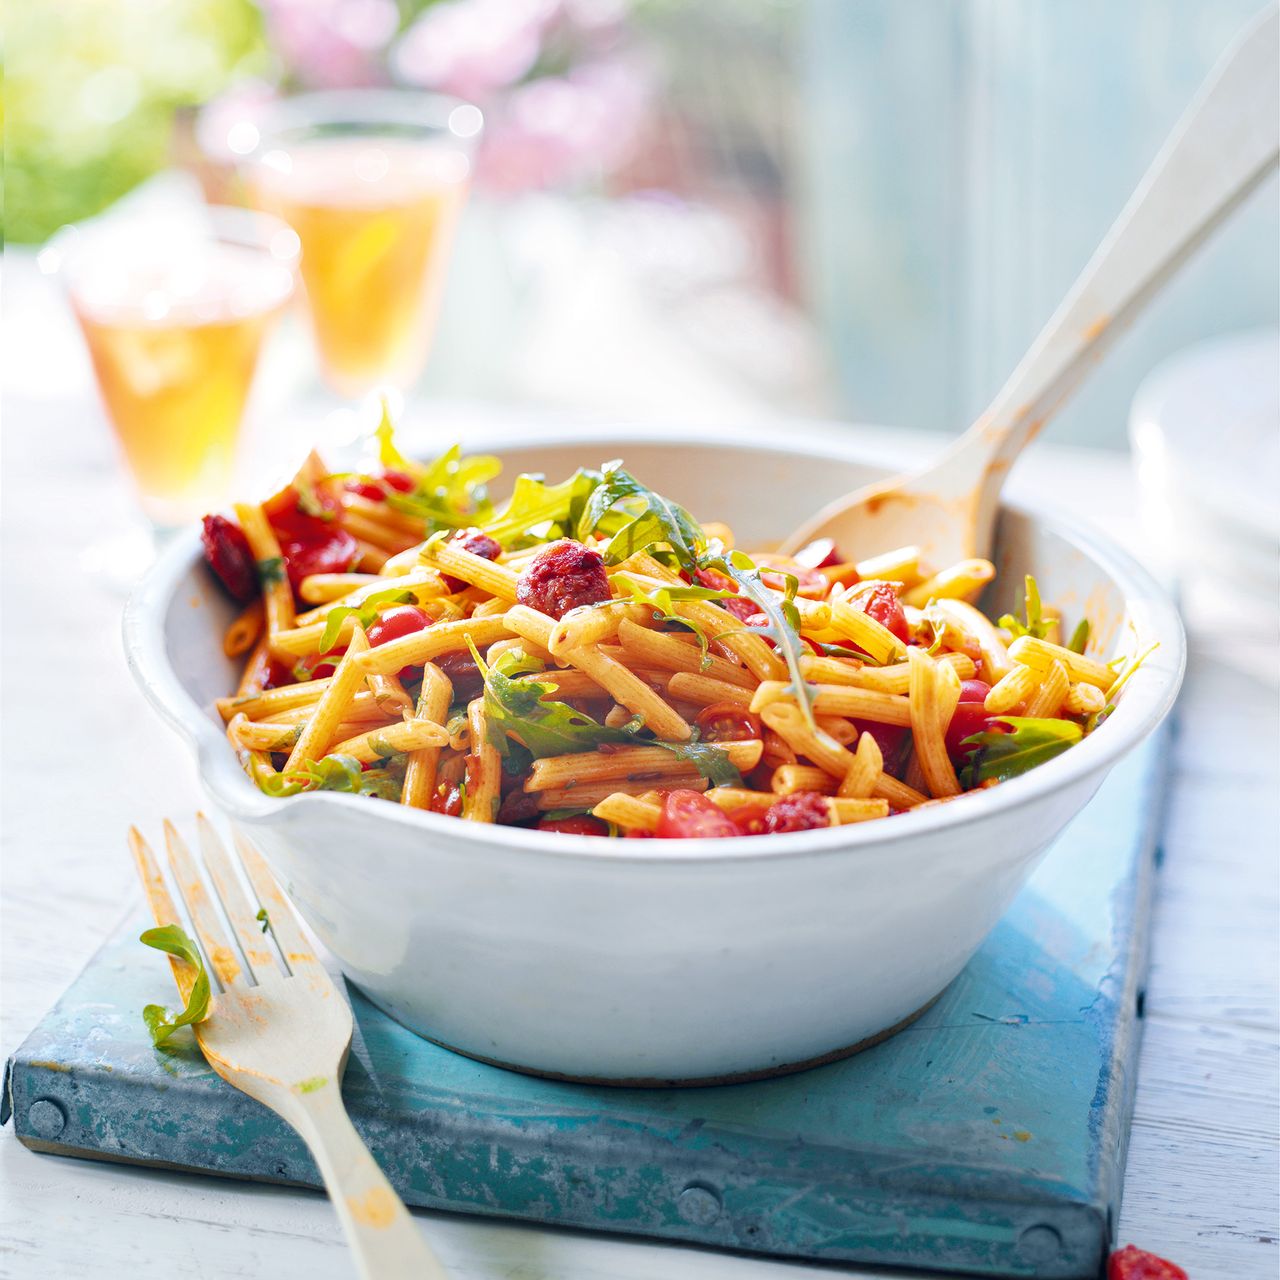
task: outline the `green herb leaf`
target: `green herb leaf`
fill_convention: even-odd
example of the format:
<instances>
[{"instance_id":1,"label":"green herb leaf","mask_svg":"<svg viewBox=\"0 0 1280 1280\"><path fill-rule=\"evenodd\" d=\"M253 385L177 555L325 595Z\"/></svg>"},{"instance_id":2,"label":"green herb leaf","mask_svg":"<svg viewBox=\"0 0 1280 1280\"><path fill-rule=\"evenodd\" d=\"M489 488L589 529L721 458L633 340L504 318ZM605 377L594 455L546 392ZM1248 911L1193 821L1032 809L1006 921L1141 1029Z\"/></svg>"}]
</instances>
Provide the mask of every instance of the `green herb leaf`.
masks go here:
<instances>
[{"instance_id":1,"label":"green herb leaf","mask_svg":"<svg viewBox=\"0 0 1280 1280\"><path fill-rule=\"evenodd\" d=\"M1026 575L1024 603L1026 619L1024 623L1011 614L1005 614L998 620L998 625L1006 629L1016 638L1026 635L1043 640L1049 632L1051 624L1044 619L1041 600L1036 579L1031 575Z\"/></svg>"},{"instance_id":2,"label":"green herb leaf","mask_svg":"<svg viewBox=\"0 0 1280 1280\"><path fill-rule=\"evenodd\" d=\"M1081 727L1072 721L1063 719L1002 716L996 720L1011 727L1011 733L991 729L964 739L963 745L980 747L964 770L966 787L972 787L991 779L1002 781L1021 775L1055 757L1081 741L1083 734Z\"/></svg>"},{"instance_id":3,"label":"green herb leaf","mask_svg":"<svg viewBox=\"0 0 1280 1280\"><path fill-rule=\"evenodd\" d=\"M310 791L322 790L361 793L363 766L354 757L343 754L331 754L318 761L307 760L298 768L268 777L261 787L266 794L279 798L287 797Z\"/></svg>"},{"instance_id":4,"label":"green herb leaf","mask_svg":"<svg viewBox=\"0 0 1280 1280\"><path fill-rule=\"evenodd\" d=\"M577 525L576 536L580 540L599 530L606 515L621 503L630 519L612 532L605 560L610 564L617 564L636 552L657 547L667 547L681 568L692 576L698 566L698 554L705 545L705 537L700 526L683 508L644 485L623 469L619 460L603 466L601 482L591 492Z\"/></svg>"},{"instance_id":5,"label":"green herb leaf","mask_svg":"<svg viewBox=\"0 0 1280 1280\"><path fill-rule=\"evenodd\" d=\"M736 551L705 555L698 561L698 567L715 569L733 580L739 588L739 594L747 597L766 618L766 627L751 627L752 633L764 635L772 639L786 664L791 678L790 686L807 724L812 728L816 728L812 702L812 687L804 681L800 668L800 660L809 651L800 637L800 619L794 603L798 582L794 575L785 575L786 590L782 598L764 583L760 571L745 553Z\"/></svg>"},{"instance_id":6,"label":"green herb leaf","mask_svg":"<svg viewBox=\"0 0 1280 1280\"><path fill-rule=\"evenodd\" d=\"M383 469L398 470L415 477L423 471L421 465L408 460L399 450L394 441L394 425L391 418L388 396L382 395L381 400L381 419L374 433L378 448L378 459Z\"/></svg>"},{"instance_id":7,"label":"green herb leaf","mask_svg":"<svg viewBox=\"0 0 1280 1280\"><path fill-rule=\"evenodd\" d=\"M662 746L680 759L695 766L703 777L707 778L712 786L741 788L744 784L742 777L725 750L709 743L701 742L676 743L666 742L656 742L651 745Z\"/></svg>"},{"instance_id":8,"label":"green herb leaf","mask_svg":"<svg viewBox=\"0 0 1280 1280\"><path fill-rule=\"evenodd\" d=\"M257 562L257 571L260 583L266 587L285 581L285 564L282 557L272 557Z\"/></svg>"},{"instance_id":9,"label":"green herb leaf","mask_svg":"<svg viewBox=\"0 0 1280 1280\"><path fill-rule=\"evenodd\" d=\"M1087 647L1091 629L1089 620L1085 617L1078 624L1074 630L1067 646L1073 652L1083 655Z\"/></svg>"},{"instance_id":10,"label":"green herb leaf","mask_svg":"<svg viewBox=\"0 0 1280 1280\"><path fill-rule=\"evenodd\" d=\"M1159 646L1159 641L1151 643L1145 650L1125 656L1120 662L1116 677L1110 687L1105 691L1109 702L1113 702L1118 694L1146 660Z\"/></svg>"},{"instance_id":11,"label":"green herb leaf","mask_svg":"<svg viewBox=\"0 0 1280 1280\"><path fill-rule=\"evenodd\" d=\"M415 593L407 589L389 588L371 594L354 606L337 606L326 613L326 625L317 650L322 654L327 653L336 646L343 622L348 616L356 616L366 631L376 619L382 608L397 604L415 602Z\"/></svg>"},{"instance_id":12,"label":"green herb leaf","mask_svg":"<svg viewBox=\"0 0 1280 1280\"><path fill-rule=\"evenodd\" d=\"M176 1014L160 1005L150 1004L143 1008L143 1018L155 1046L161 1046L178 1027L199 1023L207 1017L210 998L210 983L202 957L194 941L176 924L144 930L139 940L146 945L183 959L196 969L196 979L191 989L185 1009Z\"/></svg>"},{"instance_id":13,"label":"green herb leaf","mask_svg":"<svg viewBox=\"0 0 1280 1280\"><path fill-rule=\"evenodd\" d=\"M314 484L309 479L299 478L294 480L294 486L298 494L297 508L305 514L331 523L335 518L336 511L324 505L320 500Z\"/></svg>"},{"instance_id":14,"label":"green herb leaf","mask_svg":"<svg viewBox=\"0 0 1280 1280\"><path fill-rule=\"evenodd\" d=\"M541 476L522 474L516 478L511 498L498 515L481 528L507 549L527 538L536 537L550 539L572 529L589 496L602 480L598 472L580 469L560 484L548 486Z\"/></svg>"},{"instance_id":15,"label":"green herb leaf","mask_svg":"<svg viewBox=\"0 0 1280 1280\"><path fill-rule=\"evenodd\" d=\"M262 933L266 934L270 928L270 922L268 913L266 908L260 908L254 918L261 923L262 929Z\"/></svg>"},{"instance_id":16,"label":"green herb leaf","mask_svg":"<svg viewBox=\"0 0 1280 1280\"><path fill-rule=\"evenodd\" d=\"M554 684L530 679L515 679L501 669L502 661L490 668L468 638L473 657L485 681L485 708L490 742L504 757L509 753L511 737L522 744L535 758L593 750L603 742L635 742L635 734L602 725L565 703L545 698L556 690Z\"/></svg>"}]
</instances>

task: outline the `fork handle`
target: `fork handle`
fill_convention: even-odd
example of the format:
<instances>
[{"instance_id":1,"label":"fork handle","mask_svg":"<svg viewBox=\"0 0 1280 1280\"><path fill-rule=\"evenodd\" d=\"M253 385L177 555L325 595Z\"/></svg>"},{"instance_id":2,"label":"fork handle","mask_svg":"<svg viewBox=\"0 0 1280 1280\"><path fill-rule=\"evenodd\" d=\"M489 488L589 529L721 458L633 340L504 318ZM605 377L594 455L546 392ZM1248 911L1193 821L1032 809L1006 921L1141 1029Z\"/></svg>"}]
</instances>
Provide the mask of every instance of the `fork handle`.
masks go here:
<instances>
[{"instance_id":1,"label":"fork handle","mask_svg":"<svg viewBox=\"0 0 1280 1280\"><path fill-rule=\"evenodd\" d=\"M345 1108L337 1081L330 1079L310 1093L291 1093L278 1109L304 1139L320 1171L329 1196L335 1206L363 1280L446 1280L446 1272L422 1237L420 1231L353 1126Z\"/></svg>"}]
</instances>

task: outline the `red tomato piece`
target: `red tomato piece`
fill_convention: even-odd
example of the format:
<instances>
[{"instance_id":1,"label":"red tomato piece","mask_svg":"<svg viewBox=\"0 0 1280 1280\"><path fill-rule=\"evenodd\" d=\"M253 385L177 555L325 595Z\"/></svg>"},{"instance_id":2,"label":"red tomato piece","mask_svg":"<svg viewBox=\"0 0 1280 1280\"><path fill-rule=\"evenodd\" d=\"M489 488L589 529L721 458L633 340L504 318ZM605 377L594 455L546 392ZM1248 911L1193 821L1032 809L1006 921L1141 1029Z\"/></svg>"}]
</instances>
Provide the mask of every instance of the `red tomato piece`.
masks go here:
<instances>
[{"instance_id":1,"label":"red tomato piece","mask_svg":"<svg viewBox=\"0 0 1280 1280\"><path fill-rule=\"evenodd\" d=\"M963 703L972 702L982 703L990 692L991 686L985 681L978 679L962 680L959 701Z\"/></svg>"},{"instance_id":2,"label":"red tomato piece","mask_svg":"<svg viewBox=\"0 0 1280 1280\"><path fill-rule=\"evenodd\" d=\"M737 592L737 585L731 578L717 570L708 568L698 568L697 575L699 585L715 591L723 591Z\"/></svg>"},{"instance_id":3,"label":"red tomato piece","mask_svg":"<svg viewBox=\"0 0 1280 1280\"><path fill-rule=\"evenodd\" d=\"M625 838L641 839L642 838L653 838L655 833L641 828L633 828L625 832Z\"/></svg>"},{"instance_id":4,"label":"red tomato piece","mask_svg":"<svg viewBox=\"0 0 1280 1280\"><path fill-rule=\"evenodd\" d=\"M426 612L414 605L397 605L384 610L368 628L366 634L371 647L377 647L390 641L426 629L432 625L433 620Z\"/></svg>"},{"instance_id":5,"label":"red tomato piece","mask_svg":"<svg viewBox=\"0 0 1280 1280\"><path fill-rule=\"evenodd\" d=\"M795 553L794 558L797 563L807 568L817 570L842 563L842 559L833 540L829 538L820 538L810 543Z\"/></svg>"},{"instance_id":6,"label":"red tomato piece","mask_svg":"<svg viewBox=\"0 0 1280 1280\"><path fill-rule=\"evenodd\" d=\"M897 767L905 740L910 731L904 726L888 725L877 722L854 720L860 732L869 732L880 749L886 771L894 773Z\"/></svg>"},{"instance_id":7,"label":"red tomato piece","mask_svg":"<svg viewBox=\"0 0 1280 1280\"><path fill-rule=\"evenodd\" d=\"M904 609L895 591L886 584L881 584L856 602L867 614L891 632L898 639L905 644L909 638L909 629Z\"/></svg>"},{"instance_id":8,"label":"red tomato piece","mask_svg":"<svg viewBox=\"0 0 1280 1280\"><path fill-rule=\"evenodd\" d=\"M350 571L359 554L359 548L353 536L340 526L316 521L324 532L316 537L282 540L281 546L291 587L297 594L302 579L313 574L326 573L342 573Z\"/></svg>"},{"instance_id":9,"label":"red tomato piece","mask_svg":"<svg viewBox=\"0 0 1280 1280\"><path fill-rule=\"evenodd\" d=\"M296 682L292 671L282 663L273 658L269 661L261 687L264 691L286 686Z\"/></svg>"},{"instance_id":10,"label":"red tomato piece","mask_svg":"<svg viewBox=\"0 0 1280 1280\"><path fill-rule=\"evenodd\" d=\"M386 498L386 491L382 484L374 479L348 480L344 486L345 490L358 495L368 500L378 502L384 502Z\"/></svg>"},{"instance_id":11,"label":"red tomato piece","mask_svg":"<svg viewBox=\"0 0 1280 1280\"><path fill-rule=\"evenodd\" d=\"M489 561L496 561L502 550L500 544L494 539L477 528L458 529L449 540L451 544ZM445 573L443 580L448 590L454 592L463 590L468 584L464 581Z\"/></svg>"},{"instance_id":12,"label":"red tomato piece","mask_svg":"<svg viewBox=\"0 0 1280 1280\"><path fill-rule=\"evenodd\" d=\"M203 518L201 537L206 561L231 595L239 601L249 601L258 595L259 587L257 571L247 538L239 526L219 515L207 515Z\"/></svg>"},{"instance_id":13,"label":"red tomato piece","mask_svg":"<svg viewBox=\"0 0 1280 1280\"><path fill-rule=\"evenodd\" d=\"M459 786L442 781L438 784L430 805L431 811L454 817L460 816L462 809L462 794Z\"/></svg>"},{"instance_id":14,"label":"red tomato piece","mask_svg":"<svg viewBox=\"0 0 1280 1280\"><path fill-rule=\"evenodd\" d=\"M702 741L737 741L761 738L763 733L762 721L758 717L729 703L718 703L703 708L696 717L696 722Z\"/></svg>"},{"instance_id":15,"label":"red tomato piece","mask_svg":"<svg viewBox=\"0 0 1280 1280\"><path fill-rule=\"evenodd\" d=\"M322 655L313 654L300 659L293 669L293 674L298 681L306 681L314 679L322 679L333 675L336 669L335 664L337 654Z\"/></svg>"},{"instance_id":16,"label":"red tomato piece","mask_svg":"<svg viewBox=\"0 0 1280 1280\"><path fill-rule=\"evenodd\" d=\"M468 650L457 650L441 655L433 661L451 682L453 689L453 698L455 702L467 702L482 692L484 685L483 678Z\"/></svg>"},{"instance_id":17,"label":"red tomato piece","mask_svg":"<svg viewBox=\"0 0 1280 1280\"><path fill-rule=\"evenodd\" d=\"M412 492L417 485L412 476L402 471L392 469L383 471L382 480L393 489L402 493Z\"/></svg>"},{"instance_id":18,"label":"red tomato piece","mask_svg":"<svg viewBox=\"0 0 1280 1280\"><path fill-rule=\"evenodd\" d=\"M817 793L800 791L783 796L770 807L764 817L764 831L771 833L793 832L826 827L830 825L829 808L825 797Z\"/></svg>"},{"instance_id":19,"label":"red tomato piece","mask_svg":"<svg viewBox=\"0 0 1280 1280\"><path fill-rule=\"evenodd\" d=\"M520 603L559 620L573 608L609 600L612 592L602 557L596 552L571 539L563 539L541 549L519 576L517 583L517 598Z\"/></svg>"},{"instance_id":20,"label":"red tomato piece","mask_svg":"<svg viewBox=\"0 0 1280 1280\"><path fill-rule=\"evenodd\" d=\"M537 823L536 830L557 832L566 834L596 836L608 836L608 824L600 819L589 815L576 815L559 819L543 818Z\"/></svg>"},{"instance_id":21,"label":"red tomato piece","mask_svg":"<svg viewBox=\"0 0 1280 1280\"><path fill-rule=\"evenodd\" d=\"M1175 1264L1131 1245L1110 1254L1107 1266L1107 1280L1189 1280L1186 1271Z\"/></svg>"},{"instance_id":22,"label":"red tomato piece","mask_svg":"<svg viewBox=\"0 0 1280 1280\"><path fill-rule=\"evenodd\" d=\"M801 567L797 570L787 569L764 569L761 574L762 583L779 592L786 592L786 575L794 576L797 580L797 594L804 595L808 594L820 596L826 595L830 585L826 577L816 570Z\"/></svg>"},{"instance_id":23,"label":"red tomato piece","mask_svg":"<svg viewBox=\"0 0 1280 1280\"><path fill-rule=\"evenodd\" d=\"M735 837L741 834L734 822L712 802L695 790L676 789L666 794L655 834L663 838L716 838Z\"/></svg>"}]
</instances>

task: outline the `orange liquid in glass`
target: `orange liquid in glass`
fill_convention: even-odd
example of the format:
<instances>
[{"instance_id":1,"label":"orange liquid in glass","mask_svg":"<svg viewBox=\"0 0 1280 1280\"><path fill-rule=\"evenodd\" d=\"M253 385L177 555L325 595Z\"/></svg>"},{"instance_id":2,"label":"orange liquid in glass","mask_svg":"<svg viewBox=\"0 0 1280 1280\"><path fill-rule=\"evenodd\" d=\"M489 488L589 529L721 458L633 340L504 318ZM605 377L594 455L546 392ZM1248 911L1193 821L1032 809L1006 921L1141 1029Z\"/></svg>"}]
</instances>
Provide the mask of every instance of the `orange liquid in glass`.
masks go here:
<instances>
[{"instance_id":1,"label":"orange liquid in glass","mask_svg":"<svg viewBox=\"0 0 1280 1280\"><path fill-rule=\"evenodd\" d=\"M291 288L287 271L244 247L212 245L205 260L192 260L140 274L104 267L73 285L72 302L87 343L103 399L135 481L143 510L155 523L169 527L190 520L224 501L231 489L236 440L265 333L278 314Z\"/></svg>"},{"instance_id":2,"label":"orange liquid in glass","mask_svg":"<svg viewBox=\"0 0 1280 1280\"><path fill-rule=\"evenodd\" d=\"M292 145L280 168L265 163L254 176L256 201L291 225L301 241L301 268L325 376L340 394L356 396L384 383L407 387L421 371L429 350L456 222L468 190L469 159L448 144L366 136L312 140Z\"/></svg>"}]
</instances>

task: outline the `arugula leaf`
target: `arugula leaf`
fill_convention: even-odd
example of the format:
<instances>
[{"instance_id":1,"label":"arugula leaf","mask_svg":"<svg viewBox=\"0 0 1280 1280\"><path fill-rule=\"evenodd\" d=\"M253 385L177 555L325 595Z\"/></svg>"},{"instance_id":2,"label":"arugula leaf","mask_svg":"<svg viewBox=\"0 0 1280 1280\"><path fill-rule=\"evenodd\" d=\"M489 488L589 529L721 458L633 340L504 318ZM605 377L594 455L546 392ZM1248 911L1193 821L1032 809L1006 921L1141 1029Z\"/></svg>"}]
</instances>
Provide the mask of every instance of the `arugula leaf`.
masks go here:
<instances>
[{"instance_id":1,"label":"arugula leaf","mask_svg":"<svg viewBox=\"0 0 1280 1280\"><path fill-rule=\"evenodd\" d=\"M1051 623L1044 619L1041 600L1036 579L1031 575L1025 575L1025 587L1024 604L1026 619L1025 624L1010 614L1004 614L998 621L998 625L1006 629L1016 638L1026 635L1039 639L1044 639L1050 630Z\"/></svg>"},{"instance_id":2,"label":"arugula leaf","mask_svg":"<svg viewBox=\"0 0 1280 1280\"><path fill-rule=\"evenodd\" d=\"M482 529L506 548L548 525L558 526L565 531L572 529L589 496L602 479L598 472L580 469L566 480L555 485L547 485L543 477L522 473L516 479L511 497L500 513Z\"/></svg>"},{"instance_id":3,"label":"arugula leaf","mask_svg":"<svg viewBox=\"0 0 1280 1280\"><path fill-rule=\"evenodd\" d=\"M794 575L784 575L785 591L782 600L762 579L761 572L747 555L740 551L725 552L721 548L718 553L704 555L698 562L698 567L715 569L729 577L738 585L740 595L746 596L766 618L766 627L751 627L751 632L771 637L786 664L791 678L790 688L809 728L816 728L812 702L812 690L801 675L800 660L809 650L800 637L801 623L794 601L799 582Z\"/></svg>"},{"instance_id":4,"label":"arugula leaf","mask_svg":"<svg viewBox=\"0 0 1280 1280\"><path fill-rule=\"evenodd\" d=\"M966 787L972 787L992 779L1003 781L1023 774L1060 754L1081 741L1083 734L1081 727L1072 721L1063 719L1003 716L996 718L996 722L1009 725L1012 731L1007 733L992 729L967 737L961 744L980 748L964 771Z\"/></svg>"},{"instance_id":5,"label":"arugula leaf","mask_svg":"<svg viewBox=\"0 0 1280 1280\"><path fill-rule=\"evenodd\" d=\"M294 486L298 494L297 508L306 515L331 523L336 518L336 511L324 505L320 500L314 482L298 476L294 481Z\"/></svg>"},{"instance_id":6,"label":"arugula leaf","mask_svg":"<svg viewBox=\"0 0 1280 1280\"><path fill-rule=\"evenodd\" d=\"M349 616L356 616L366 631L378 616L381 607L416 601L415 593L406 589L389 588L371 594L354 606L338 606L329 610L326 615L326 625L317 650L323 655L336 646L343 621Z\"/></svg>"},{"instance_id":7,"label":"arugula leaf","mask_svg":"<svg viewBox=\"0 0 1280 1280\"><path fill-rule=\"evenodd\" d=\"M262 933L265 934L270 930L270 919L266 908L260 908L254 918L261 923L262 929Z\"/></svg>"},{"instance_id":8,"label":"arugula leaf","mask_svg":"<svg viewBox=\"0 0 1280 1280\"><path fill-rule=\"evenodd\" d=\"M546 698L556 687L547 681L513 678L513 673L532 670L527 664L537 661L516 650L505 653L491 666L486 665L475 646L468 641L474 659L485 680L485 708L490 742L505 759L520 747L533 758L591 751L606 743L661 747L694 766L716 786L742 786L742 777L724 750L703 742L680 743L638 738L642 726L637 718L633 727L613 728L599 723L564 703Z\"/></svg>"},{"instance_id":9,"label":"arugula leaf","mask_svg":"<svg viewBox=\"0 0 1280 1280\"><path fill-rule=\"evenodd\" d=\"M265 793L279 799L310 791L323 790L357 793L361 792L362 764L353 757L343 754L326 755L319 761L305 760L300 768L268 777L261 787Z\"/></svg>"},{"instance_id":10,"label":"arugula leaf","mask_svg":"<svg viewBox=\"0 0 1280 1280\"><path fill-rule=\"evenodd\" d=\"M149 1004L144 1007L142 1016L155 1046L160 1047L178 1027L199 1023L207 1017L210 998L210 983L202 957L194 941L177 924L146 929L140 936L140 941L146 945L183 959L196 969L196 979L191 989L185 1009L176 1014L160 1005Z\"/></svg>"},{"instance_id":11,"label":"arugula leaf","mask_svg":"<svg viewBox=\"0 0 1280 1280\"><path fill-rule=\"evenodd\" d=\"M1147 659L1159 646L1159 641L1152 643L1144 650L1139 653L1131 654L1122 659L1115 679L1109 688L1105 691L1109 702L1114 702L1115 698L1125 685Z\"/></svg>"},{"instance_id":12,"label":"arugula leaf","mask_svg":"<svg viewBox=\"0 0 1280 1280\"><path fill-rule=\"evenodd\" d=\"M744 784L741 774L729 758L727 752L710 743L693 741L684 743L655 742L649 745L662 746L681 760L694 765L702 776L708 779L712 786L742 788Z\"/></svg>"},{"instance_id":13,"label":"arugula leaf","mask_svg":"<svg viewBox=\"0 0 1280 1280\"><path fill-rule=\"evenodd\" d=\"M1087 618L1082 618L1074 630L1067 646L1070 650L1078 654L1084 654L1087 647L1091 629L1090 623Z\"/></svg>"},{"instance_id":14,"label":"arugula leaf","mask_svg":"<svg viewBox=\"0 0 1280 1280\"><path fill-rule=\"evenodd\" d=\"M378 459L383 469L398 470L415 477L423 471L421 465L406 458L399 450L394 441L394 425L391 418L389 401L387 395L381 395L381 417L374 434L378 447Z\"/></svg>"},{"instance_id":15,"label":"arugula leaf","mask_svg":"<svg viewBox=\"0 0 1280 1280\"><path fill-rule=\"evenodd\" d=\"M707 544L701 527L683 508L644 485L623 469L620 461L616 460L603 465L600 482L591 492L577 525L576 536L580 541L599 529L606 515L621 503L630 519L612 533L605 559L607 564L617 564L638 551L661 546L668 548L681 568L692 576L698 566L698 553Z\"/></svg>"},{"instance_id":16,"label":"arugula leaf","mask_svg":"<svg viewBox=\"0 0 1280 1280\"><path fill-rule=\"evenodd\" d=\"M490 743L505 757L510 751L510 737L515 737L535 758L593 750L603 742L635 742L635 734L602 725L565 703L543 698L556 690L552 683L528 679L515 680L501 668L502 661L492 667L487 665L468 637L468 645L485 682L485 707Z\"/></svg>"},{"instance_id":17,"label":"arugula leaf","mask_svg":"<svg viewBox=\"0 0 1280 1280\"><path fill-rule=\"evenodd\" d=\"M285 581L285 571L283 558L278 556L258 561L256 567L259 580L262 586L266 587Z\"/></svg>"}]
</instances>

